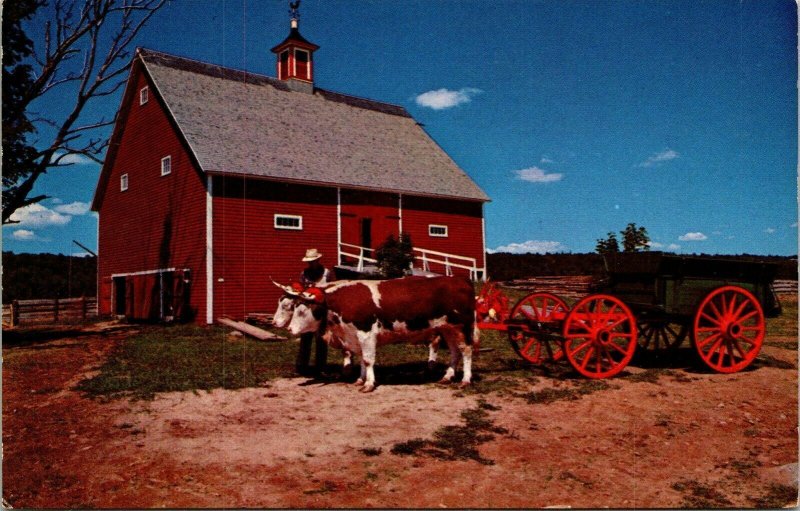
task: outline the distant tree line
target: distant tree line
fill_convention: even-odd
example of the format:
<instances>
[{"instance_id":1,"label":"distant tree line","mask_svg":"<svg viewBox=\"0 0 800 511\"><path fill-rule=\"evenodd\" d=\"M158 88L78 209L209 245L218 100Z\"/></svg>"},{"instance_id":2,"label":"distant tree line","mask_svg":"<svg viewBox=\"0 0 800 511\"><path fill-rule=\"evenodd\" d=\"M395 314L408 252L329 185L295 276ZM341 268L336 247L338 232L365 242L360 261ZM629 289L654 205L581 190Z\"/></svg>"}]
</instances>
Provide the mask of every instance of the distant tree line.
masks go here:
<instances>
[{"instance_id":1,"label":"distant tree line","mask_svg":"<svg viewBox=\"0 0 800 511\"><path fill-rule=\"evenodd\" d=\"M487 255L488 274L492 280L503 281L537 276L554 275L603 275L605 271L603 256L596 253L575 254L571 253L537 254L492 253ZM768 262L773 262L779 265L776 279L797 280L798 276L797 256L764 256L744 254L738 255L724 255L692 254L692 257Z\"/></svg>"},{"instance_id":2,"label":"distant tree line","mask_svg":"<svg viewBox=\"0 0 800 511\"><path fill-rule=\"evenodd\" d=\"M2 279L2 299L5 304L15 300L65 298L85 296L85 297L95 297L97 288L97 257L77 257L58 254L35 254L23 253L17 254L5 250L2 254L3 274Z\"/></svg>"}]
</instances>

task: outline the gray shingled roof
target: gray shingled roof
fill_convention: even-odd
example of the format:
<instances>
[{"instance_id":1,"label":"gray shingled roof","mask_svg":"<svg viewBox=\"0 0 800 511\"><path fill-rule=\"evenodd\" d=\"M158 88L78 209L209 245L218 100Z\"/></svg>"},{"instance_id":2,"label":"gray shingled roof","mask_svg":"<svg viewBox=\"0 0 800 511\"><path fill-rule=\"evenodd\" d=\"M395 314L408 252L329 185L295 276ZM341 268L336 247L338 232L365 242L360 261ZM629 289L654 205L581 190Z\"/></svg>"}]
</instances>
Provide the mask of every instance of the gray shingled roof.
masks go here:
<instances>
[{"instance_id":1,"label":"gray shingled roof","mask_svg":"<svg viewBox=\"0 0 800 511\"><path fill-rule=\"evenodd\" d=\"M339 186L384 190L486 201L488 197L426 133L402 107L315 89L314 94L290 91L286 84L272 78L225 68L140 48L139 52L149 74L204 171L218 173L227 173Z\"/></svg>"}]
</instances>

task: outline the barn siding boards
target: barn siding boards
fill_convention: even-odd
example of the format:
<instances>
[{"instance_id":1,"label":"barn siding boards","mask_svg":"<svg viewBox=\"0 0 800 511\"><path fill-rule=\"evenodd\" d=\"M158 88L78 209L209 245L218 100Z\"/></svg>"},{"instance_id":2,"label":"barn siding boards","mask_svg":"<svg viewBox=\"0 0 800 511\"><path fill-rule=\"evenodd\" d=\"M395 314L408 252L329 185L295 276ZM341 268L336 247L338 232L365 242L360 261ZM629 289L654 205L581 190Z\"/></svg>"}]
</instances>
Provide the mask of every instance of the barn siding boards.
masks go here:
<instances>
[{"instance_id":1,"label":"barn siding boards","mask_svg":"<svg viewBox=\"0 0 800 511\"><path fill-rule=\"evenodd\" d=\"M100 314L111 314L113 286L109 276L171 267L191 269L191 302L196 316L205 314L204 259L205 227L205 188L203 179L152 86L149 101L140 106L138 91L149 83L147 76L135 67L129 86L134 93L126 95L126 103L122 108L125 118L120 120L119 142L105 179L99 184L105 188L99 192L99 224L98 243L99 251L98 276L101 294L99 300ZM168 155L172 158L172 173L161 177L161 159ZM120 191L120 176L128 174L128 190Z\"/></svg>"},{"instance_id":2,"label":"barn siding boards","mask_svg":"<svg viewBox=\"0 0 800 511\"><path fill-rule=\"evenodd\" d=\"M484 245L482 235L482 202L462 201L409 196L403 195L403 230L411 236L412 244L416 247L474 258L478 267L483 267L484 255ZM446 225L448 229L448 237L431 237L428 228L430 224ZM446 269L441 265L431 264L431 271L444 274ZM453 269L455 274L469 276L469 271L462 269ZM464 264L464 260L453 260L453 262ZM415 260L415 266L420 266L420 262Z\"/></svg>"},{"instance_id":3,"label":"barn siding boards","mask_svg":"<svg viewBox=\"0 0 800 511\"><path fill-rule=\"evenodd\" d=\"M274 311L281 291L272 284L271 278L284 284L299 280L299 275L306 265L301 260L308 248L316 247L323 255L322 263L330 268L336 265L337 251L337 237L336 216L337 204L336 189L291 184L253 179L235 178L216 176L213 183L214 263L214 315L243 319L247 313L259 311ZM302 215L303 230L275 229L274 214Z\"/></svg>"},{"instance_id":4,"label":"barn siding boards","mask_svg":"<svg viewBox=\"0 0 800 511\"><path fill-rule=\"evenodd\" d=\"M399 194L350 190L341 190L341 212L342 242L354 245L375 249L391 235L397 238L399 234ZM364 240L365 230L365 221L369 222L369 240ZM374 252L368 252L365 256L374 258Z\"/></svg>"}]
</instances>

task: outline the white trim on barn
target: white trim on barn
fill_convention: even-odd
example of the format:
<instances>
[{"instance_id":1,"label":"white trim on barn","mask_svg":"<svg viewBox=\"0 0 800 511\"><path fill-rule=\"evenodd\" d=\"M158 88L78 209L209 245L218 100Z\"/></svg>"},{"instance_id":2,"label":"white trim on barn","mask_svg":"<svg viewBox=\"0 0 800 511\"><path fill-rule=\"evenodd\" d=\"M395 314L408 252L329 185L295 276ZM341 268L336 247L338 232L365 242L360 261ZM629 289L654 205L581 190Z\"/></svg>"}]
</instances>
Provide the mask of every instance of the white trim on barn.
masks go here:
<instances>
[{"instance_id":1,"label":"white trim on barn","mask_svg":"<svg viewBox=\"0 0 800 511\"><path fill-rule=\"evenodd\" d=\"M341 249L342 237L341 214L341 188L337 187L337 247L337 266L342 264Z\"/></svg>"},{"instance_id":2,"label":"white trim on barn","mask_svg":"<svg viewBox=\"0 0 800 511\"><path fill-rule=\"evenodd\" d=\"M487 280L487 267L486 246L485 223L485 215L484 217L485 209L485 204L481 204L481 229L482 235L483 257L483 271L482 280L485 281Z\"/></svg>"},{"instance_id":3,"label":"white trim on barn","mask_svg":"<svg viewBox=\"0 0 800 511\"><path fill-rule=\"evenodd\" d=\"M210 173L207 177L206 204L206 320L207 324L213 324L213 301L214 295L213 272L213 184L213 179Z\"/></svg>"},{"instance_id":4,"label":"white trim on barn","mask_svg":"<svg viewBox=\"0 0 800 511\"><path fill-rule=\"evenodd\" d=\"M403 194L399 192L398 197L398 213L399 219L398 223L399 231L399 235L402 235L403 231L403 225L402 202Z\"/></svg>"}]
</instances>

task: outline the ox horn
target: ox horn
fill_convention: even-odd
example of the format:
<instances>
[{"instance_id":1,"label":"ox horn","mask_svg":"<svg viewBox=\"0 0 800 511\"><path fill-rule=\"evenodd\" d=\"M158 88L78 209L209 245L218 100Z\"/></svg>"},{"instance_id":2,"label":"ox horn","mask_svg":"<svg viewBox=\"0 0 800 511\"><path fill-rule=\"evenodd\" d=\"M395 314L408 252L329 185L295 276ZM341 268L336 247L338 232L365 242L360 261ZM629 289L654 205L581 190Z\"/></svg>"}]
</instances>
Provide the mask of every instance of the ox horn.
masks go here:
<instances>
[{"instance_id":1,"label":"ox horn","mask_svg":"<svg viewBox=\"0 0 800 511\"><path fill-rule=\"evenodd\" d=\"M297 296L299 293L293 289L292 288L291 286L284 286L278 283L272 279L270 278L274 285L281 289L286 293L292 295Z\"/></svg>"}]
</instances>

